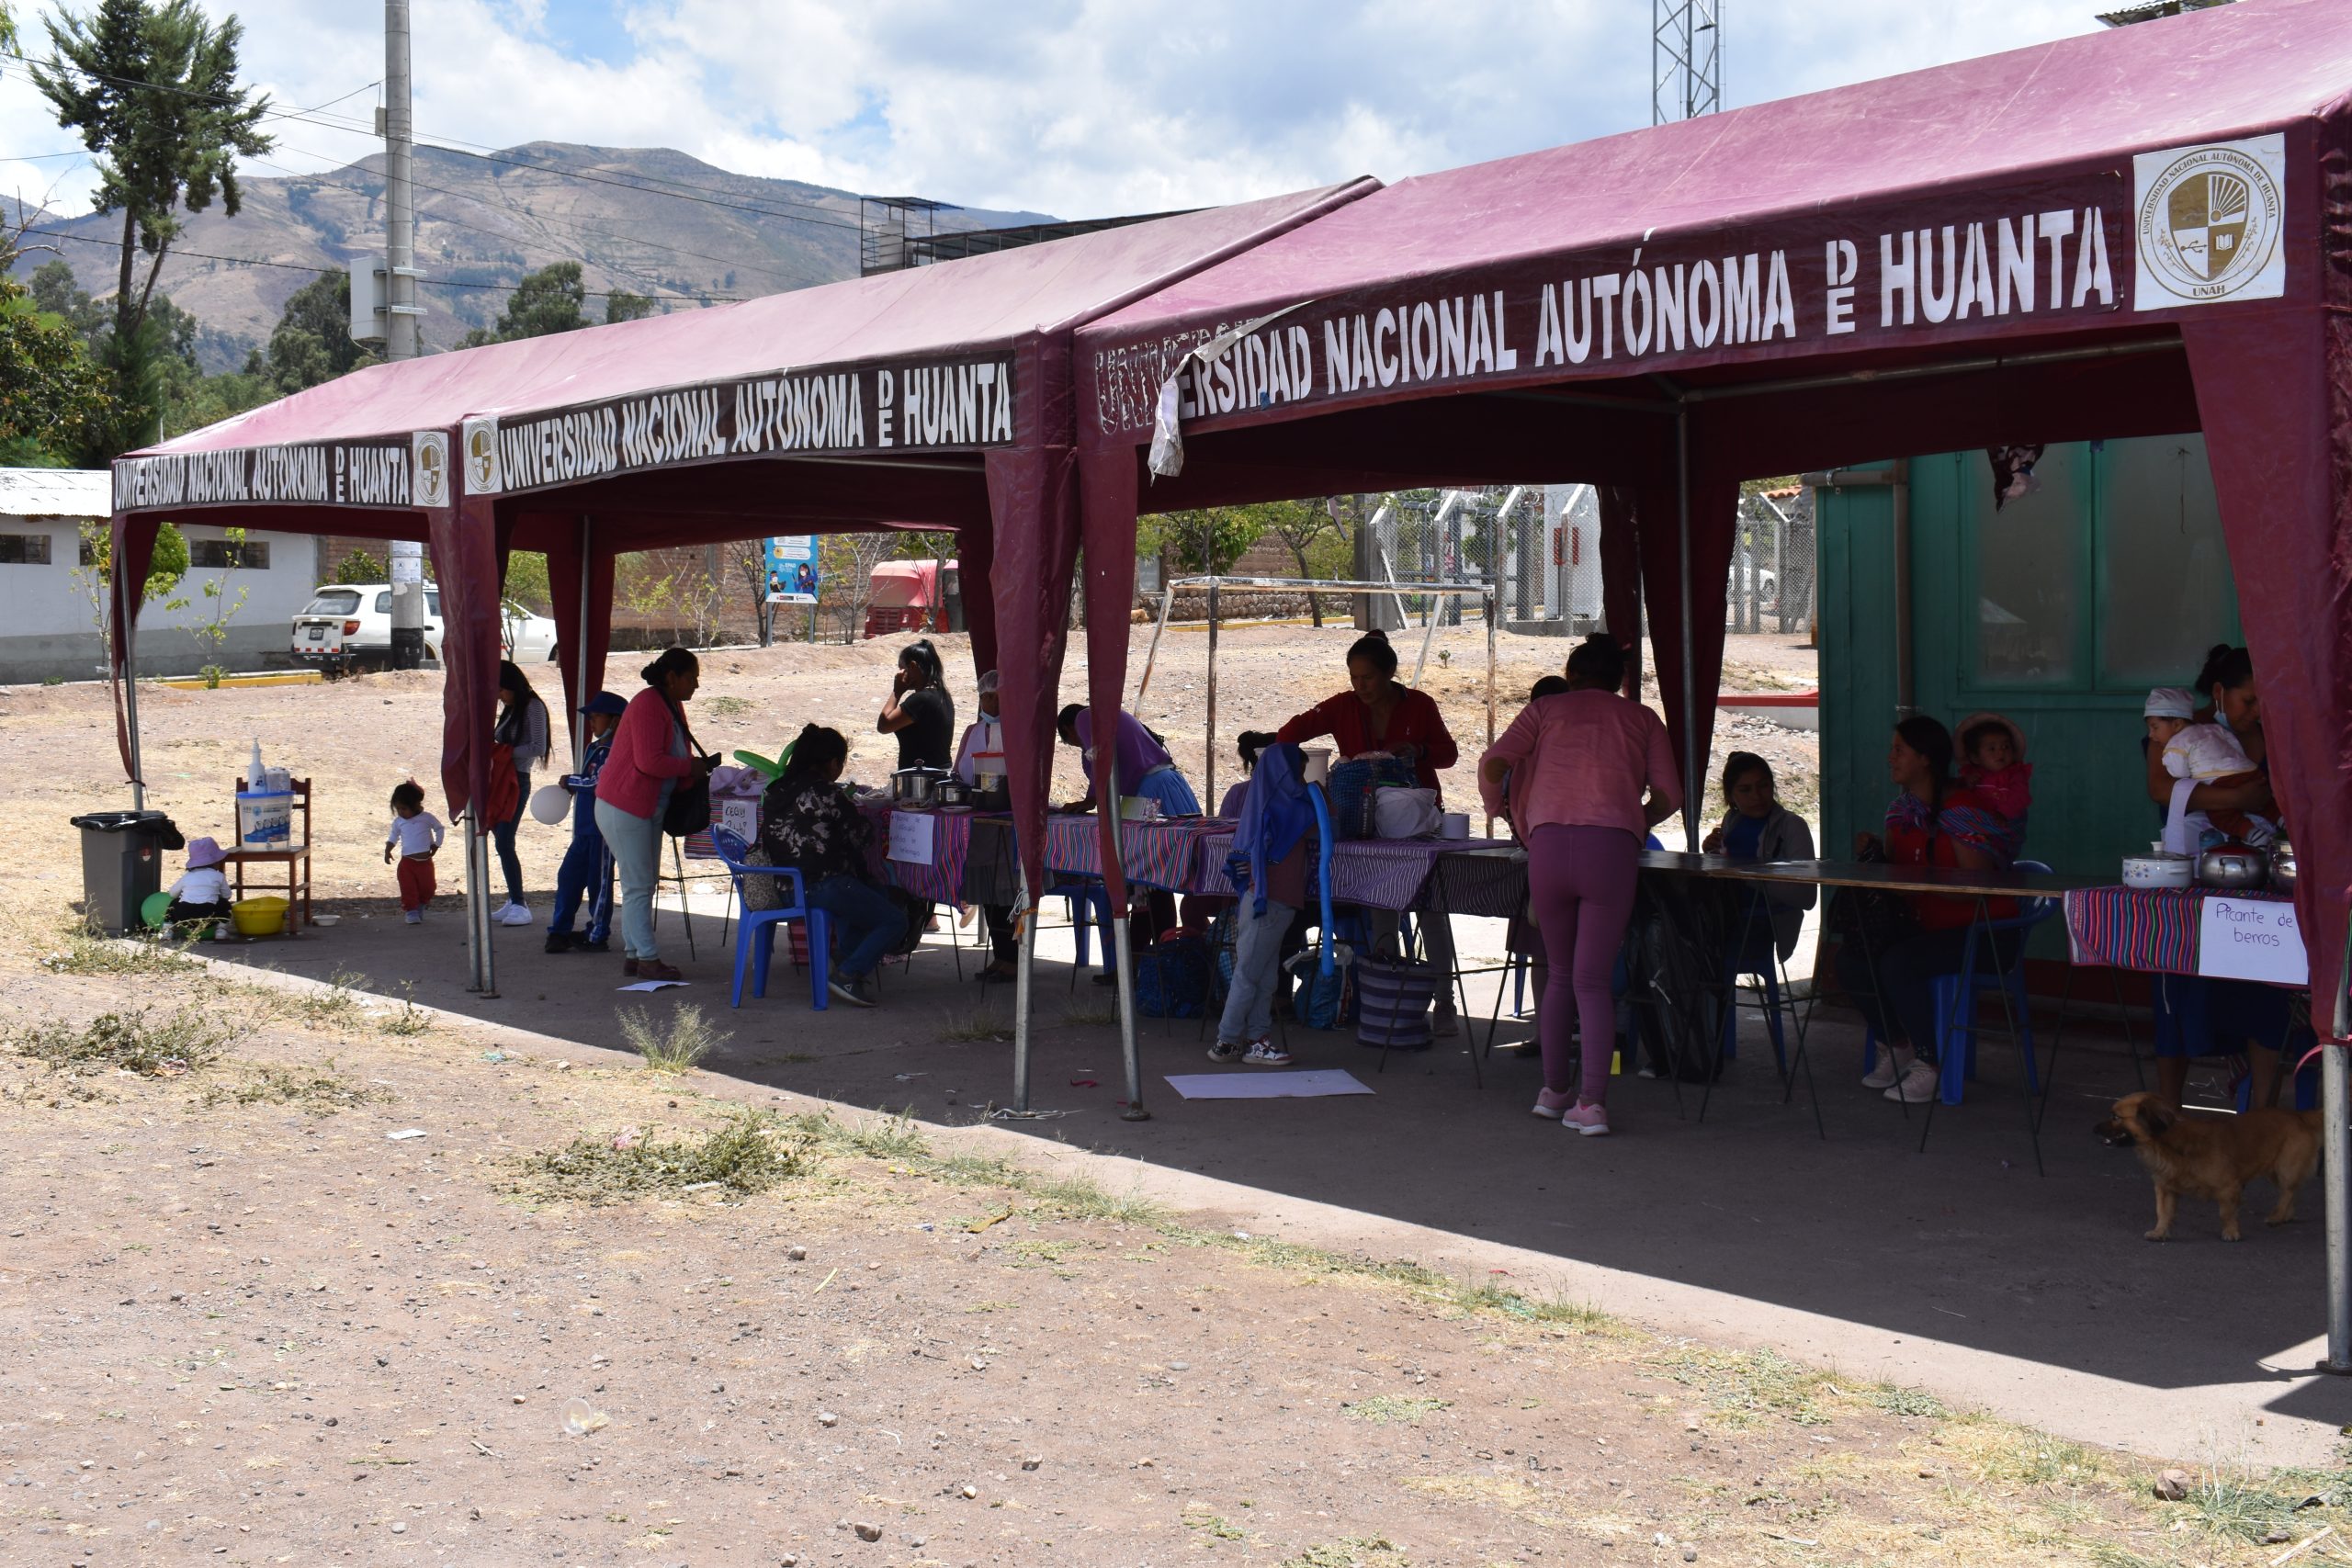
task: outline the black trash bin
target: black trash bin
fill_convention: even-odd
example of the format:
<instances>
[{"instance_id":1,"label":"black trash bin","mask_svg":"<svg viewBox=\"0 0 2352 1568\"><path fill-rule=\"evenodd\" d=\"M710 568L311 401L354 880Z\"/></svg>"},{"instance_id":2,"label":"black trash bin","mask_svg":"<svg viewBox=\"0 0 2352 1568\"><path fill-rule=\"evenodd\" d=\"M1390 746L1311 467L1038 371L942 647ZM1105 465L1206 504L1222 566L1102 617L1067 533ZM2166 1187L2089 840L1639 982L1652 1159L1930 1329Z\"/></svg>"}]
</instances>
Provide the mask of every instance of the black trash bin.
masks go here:
<instances>
[{"instance_id":1,"label":"black trash bin","mask_svg":"<svg viewBox=\"0 0 2352 1568\"><path fill-rule=\"evenodd\" d=\"M162 889L165 852L185 848L184 838L166 814L151 811L121 810L88 814L71 818L71 825L81 828L85 916L96 929L117 933L141 928L141 909L145 900Z\"/></svg>"}]
</instances>

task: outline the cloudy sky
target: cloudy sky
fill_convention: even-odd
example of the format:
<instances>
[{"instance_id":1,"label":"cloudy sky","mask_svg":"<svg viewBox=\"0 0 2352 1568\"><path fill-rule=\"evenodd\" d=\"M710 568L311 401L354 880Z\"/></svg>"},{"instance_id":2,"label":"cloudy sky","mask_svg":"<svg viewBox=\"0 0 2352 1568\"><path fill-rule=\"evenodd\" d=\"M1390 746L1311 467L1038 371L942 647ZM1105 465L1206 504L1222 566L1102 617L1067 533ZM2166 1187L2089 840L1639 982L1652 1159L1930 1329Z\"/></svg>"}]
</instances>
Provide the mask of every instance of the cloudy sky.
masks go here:
<instances>
[{"instance_id":1,"label":"cloudy sky","mask_svg":"<svg viewBox=\"0 0 2352 1568\"><path fill-rule=\"evenodd\" d=\"M716 165L842 187L1076 217L1204 205L1309 186L1363 173L1394 178L1630 129L1649 120L1649 0L414 0L415 120L421 139L501 148L533 140L679 147ZM2090 0L1724 0L1725 107L1758 102L2095 29ZM247 76L287 107L322 106L318 123L275 121L280 146L255 175L332 168L366 153L382 59L379 9L368 0L202 0L209 12L243 17ZM0 191L85 211L88 167L72 151L17 62L0 59ZM31 53L54 0L14 0Z\"/></svg>"}]
</instances>

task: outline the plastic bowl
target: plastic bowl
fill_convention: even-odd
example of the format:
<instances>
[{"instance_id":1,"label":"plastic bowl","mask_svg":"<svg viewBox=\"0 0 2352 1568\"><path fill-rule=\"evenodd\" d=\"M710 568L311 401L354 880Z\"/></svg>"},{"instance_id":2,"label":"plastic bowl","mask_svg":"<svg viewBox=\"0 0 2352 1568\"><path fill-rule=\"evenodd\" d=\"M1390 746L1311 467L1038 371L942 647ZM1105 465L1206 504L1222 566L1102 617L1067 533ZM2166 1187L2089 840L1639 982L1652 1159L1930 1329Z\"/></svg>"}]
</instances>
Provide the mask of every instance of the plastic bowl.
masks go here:
<instances>
[{"instance_id":1,"label":"plastic bowl","mask_svg":"<svg viewBox=\"0 0 2352 1568\"><path fill-rule=\"evenodd\" d=\"M233 923L239 934L250 937L276 935L284 929L289 907L288 899L278 897L262 896L246 898L232 905L232 915Z\"/></svg>"}]
</instances>

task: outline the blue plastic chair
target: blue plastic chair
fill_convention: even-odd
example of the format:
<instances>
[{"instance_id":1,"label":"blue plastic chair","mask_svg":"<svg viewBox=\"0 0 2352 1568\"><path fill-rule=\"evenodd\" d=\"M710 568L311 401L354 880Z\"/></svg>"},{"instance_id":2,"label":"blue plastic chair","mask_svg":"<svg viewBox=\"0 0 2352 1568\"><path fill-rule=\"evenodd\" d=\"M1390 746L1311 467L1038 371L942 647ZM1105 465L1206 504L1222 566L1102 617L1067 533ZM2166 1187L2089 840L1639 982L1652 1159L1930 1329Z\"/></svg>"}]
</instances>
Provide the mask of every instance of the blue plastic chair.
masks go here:
<instances>
[{"instance_id":1,"label":"blue plastic chair","mask_svg":"<svg viewBox=\"0 0 2352 1568\"><path fill-rule=\"evenodd\" d=\"M813 1010L828 1010L831 927L826 911L808 906L803 874L797 868L748 864L745 860L750 849L741 836L725 827L712 829L712 843L733 880L737 902L743 911L739 926L731 1006L741 1009L747 972L751 976L753 998L763 998L777 926L796 919L807 923ZM752 909L742 897L745 876L784 877L790 883L790 900L785 907L774 909Z\"/></svg>"},{"instance_id":2,"label":"blue plastic chair","mask_svg":"<svg viewBox=\"0 0 2352 1568\"><path fill-rule=\"evenodd\" d=\"M1771 941L1771 911L1764 903L1764 896L1749 891L1750 906L1724 960L1724 1061L1738 1060L1740 1054L1740 951L1752 930L1760 925L1768 941ZM1757 978L1764 984L1764 1026L1771 1034L1771 1053L1784 1077L1788 1073L1788 1042L1781 1031L1781 976L1772 973L1778 968L1778 947L1772 947Z\"/></svg>"},{"instance_id":3,"label":"blue plastic chair","mask_svg":"<svg viewBox=\"0 0 2352 1568\"><path fill-rule=\"evenodd\" d=\"M2007 964L1981 970L1977 960L1982 942L1971 942L1960 974L1937 977L1934 986L1937 1035L1939 1042L1939 1093L1944 1103L1955 1106L1962 1102L1965 1080L1975 1077L1976 1040L1974 1010L1981 993L2007 994L2008 1012L2016 1021L2029 1095L2039 1096L2040 1085L2024 969L2025 940L2018 941L2017 959ZM1995 933L2030 931L2056 913L2061 900L2052 897L2022 900L2024 911L2011 919L1984 922L1984 929ZM2049 873L2050 868L2041 863L2020 860L2012 868L2021 872Z\"/></svg>"}]
</instances>

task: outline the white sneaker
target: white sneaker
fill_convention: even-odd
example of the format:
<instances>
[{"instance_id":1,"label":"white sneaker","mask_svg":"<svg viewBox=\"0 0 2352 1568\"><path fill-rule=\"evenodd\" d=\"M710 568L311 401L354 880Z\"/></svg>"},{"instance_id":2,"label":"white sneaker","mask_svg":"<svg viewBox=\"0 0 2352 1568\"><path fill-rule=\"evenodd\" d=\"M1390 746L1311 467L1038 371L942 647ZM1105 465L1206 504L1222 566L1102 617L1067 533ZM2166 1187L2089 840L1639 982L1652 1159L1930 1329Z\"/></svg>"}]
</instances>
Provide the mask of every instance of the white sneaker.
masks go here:
<instances>
[{"instance_id":1,"label":"white sneaker","mask_svg":"<svg viewBox=\"0 0 2352 1568\"><path fill-rule=\"evenodd\" d=\"M1884 1091L1884 1098L1912 1104L1925 1103L1936 1097L1939 1077L1936 1067L1922 1060L1915 1059L1899 1080Z\"/></svg>"},{"instance_id":2,"label":"white sneaker","mask_svg":"<svg viewBox=\"0 0 2352 1568\"><path fill-rule=\"evenodd\" d=\"M496 912L493 918L500 924L511 927L532 924L534 917L526 905L510 902Z\"/></svg>"},{"instance_id":3,"label":"white sneaker","mask_svg":"<svg viewBox=\"0 0 2352 1568\"><path fill-rule=\"evenodd\" d=\"M1269 1037L1252 1043L1243 1059L1245 1065L1279 1066L1291 1065L1293 1057L1287 1050Z\"/></svg>"},{"instance_id":4,"label":"white sneaker","mask_svg":"<svg viewBox=\"0 0 2352 1568\"><path fill-rule=\"evenodd\" d=\"M1862 1088L1883 1090L1891 1088L1901 1074L1892 1051L1882 1046L1876 1066L1860 1081Z\"/></svg>"}]
</instances>

